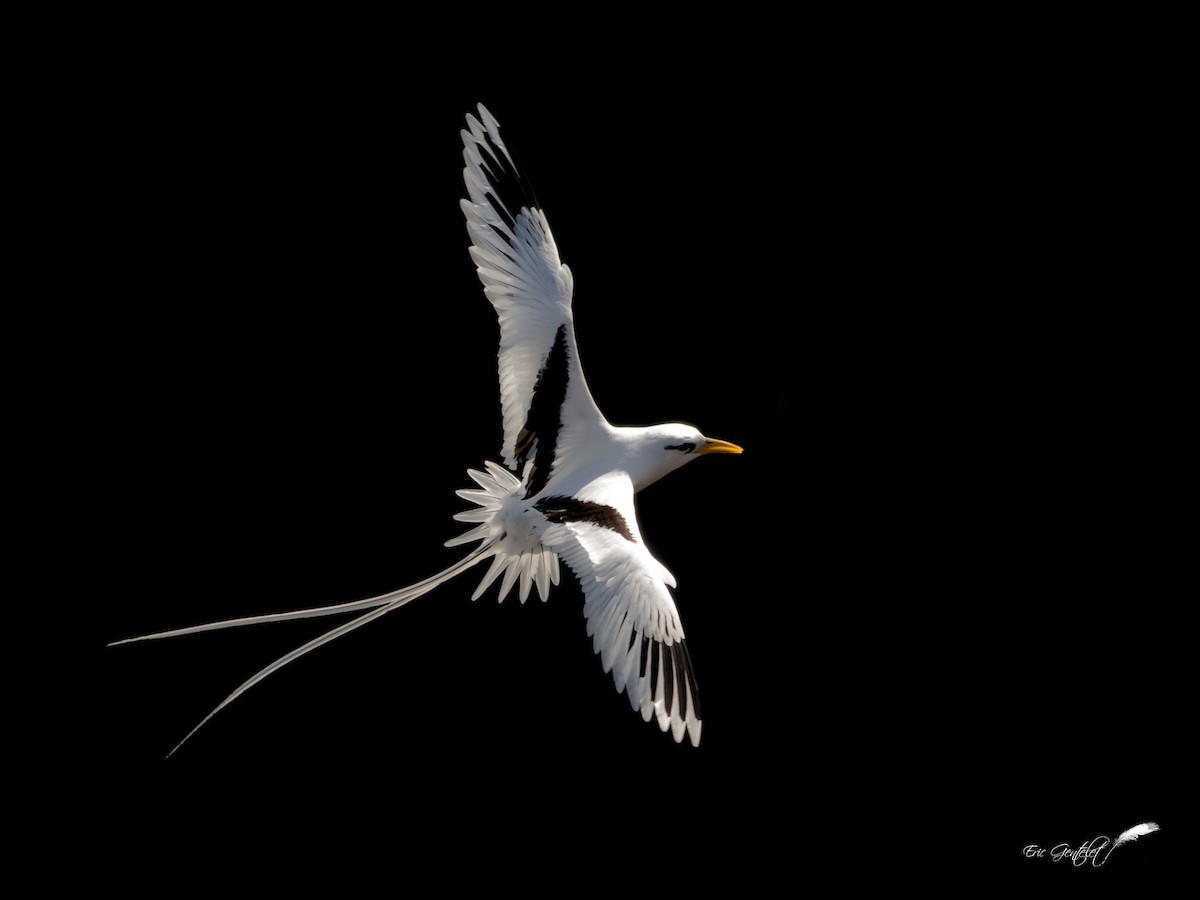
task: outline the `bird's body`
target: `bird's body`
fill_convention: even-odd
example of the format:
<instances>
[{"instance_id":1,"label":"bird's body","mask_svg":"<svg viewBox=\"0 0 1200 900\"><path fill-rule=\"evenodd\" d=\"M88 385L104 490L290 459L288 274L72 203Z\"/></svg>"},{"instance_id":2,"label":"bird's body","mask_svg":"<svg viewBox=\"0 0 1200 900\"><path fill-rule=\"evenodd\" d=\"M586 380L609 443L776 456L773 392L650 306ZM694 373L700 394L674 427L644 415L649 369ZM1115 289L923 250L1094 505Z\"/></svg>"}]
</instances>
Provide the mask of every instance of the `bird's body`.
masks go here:
<instances>
[{"instance_id":1,"label":"bird's body","mask_svg":"<svg viewBox=\"0 0 1200 900\"><path fill-rule=\"evenodd\" d=\"M469 114L463 137L467 196L462 203L480 281L500 320L499 375L504 434L502 455L508 468L492 462L468 473L479 487L457 493L477 506L455 516L475 527L446 544L477 544L470 554L456 565L416 585L376 597L340 605L219 622L129 639L138 641L246 625L366 610L362 615L291 652L246 681L192 731L258 681L307 652L413 600L485 560L492 561L474 597L501 577L501 600L517 585L523 603L535 585L543 601L558 581L560 560L573 571L583 588L588 631L605 670L648 722L652 717L679 742L685 733L698 744L701 726L696 687L677 608L668 587L675 587L675 577L644 547L636 515L634 494L699 455L742 452L737 446L709 439L687 424L615 427L601 414L589 390L580 364L571 308L573 277L561 261L547 222L500 137L498 122L480 105L478 118Z\"/></svg>"}]
</instances>

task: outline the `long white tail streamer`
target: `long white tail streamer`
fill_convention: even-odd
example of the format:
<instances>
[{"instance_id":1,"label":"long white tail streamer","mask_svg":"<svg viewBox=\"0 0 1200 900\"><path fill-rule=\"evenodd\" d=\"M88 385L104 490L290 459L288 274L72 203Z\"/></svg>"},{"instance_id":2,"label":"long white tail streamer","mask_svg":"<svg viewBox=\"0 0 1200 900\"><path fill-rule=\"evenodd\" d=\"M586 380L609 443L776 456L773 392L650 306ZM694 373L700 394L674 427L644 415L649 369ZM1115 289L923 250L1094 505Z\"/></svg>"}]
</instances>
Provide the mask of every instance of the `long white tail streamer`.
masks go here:
<instances>
[{"instance_id":1,"label":"long white tail streamer","mask_svg":"<svg viewBox=\"0 0 1200 900\"><path fill-rule=\"evenodd\" d=\"M313 650L342 636L426 594L492 555L495 548L486 543L479 546L461 561L441 572L414 585L376 597L338 605L228 620L150 634L114 642L110 646L134 642L152 640L249 625L309 618L367 609L371 611L323 634L279 658L240 685L198 723L165 757L170 757L216 714L252 687L276 671Z\"/></svg>"},{"instance_id":2,"label":"long white tail streamer","mask_svg":"<svg viewBox=\"0 0 1200 900\"><path fill-rule=\"evenodd\" d=\"M468 470L468 474L483 490L459 490L458 496L478 506L454 515L457 521L476 523L470 531L446 542L446 546L456 546L478 540L479 544L469 555L449 568L413 585L378 596L341 604L230 619L138 636L112 642L109 647L259 624L274 623L371 610L365 614L331 630L278 659L243 683L219 704L167 754L168 758L217 713L250 688L274 672L311 651L431 591L486 559L495 558L471 599L477 599L501 573L504 577L499 594L501 601L520 580L520 599L523 604L535 584L543 600L547 599L550 585L559 583L558 557L530 536L523 539L509 534L502 521L506 506L518 501L525 491L521 480L498 464L488 461L485 470Z\"/></svg>"},{"instance_id":3,"label":"long white tail streamer","mask_svg":"<svg viewBox=\"0 0 1200 900\"><path fill-rule=\"evenodd\" d=\"M131 643L175 637L245 626L289 621L333 615L384 606L398 601L402 603L424 594L482 560L482 553L489 547L481 546L466 558L448 569L416 584L378 596L341 604L224 620L128 638L111 642L106 646L113 647Z\"/></svg>"}]
</instances>

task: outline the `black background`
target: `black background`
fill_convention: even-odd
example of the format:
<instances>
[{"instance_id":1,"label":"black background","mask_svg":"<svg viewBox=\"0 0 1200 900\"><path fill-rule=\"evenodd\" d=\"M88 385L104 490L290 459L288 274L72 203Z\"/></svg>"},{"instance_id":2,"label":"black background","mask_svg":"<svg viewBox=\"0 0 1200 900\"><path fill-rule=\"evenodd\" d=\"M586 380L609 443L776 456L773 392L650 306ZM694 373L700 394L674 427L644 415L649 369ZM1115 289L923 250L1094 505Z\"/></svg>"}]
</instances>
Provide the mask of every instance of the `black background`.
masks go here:
<instances>
[{"instance_id":1,"label":"black background","mask_svg":"<svg viewBox=\"0 0 1200 900\"><path fill-rule=\"evenodd\" d=\"M978 59L866 50L850 39L820 53L774 46L751 66L693 49L677 58L640 45L603 60L515 55L506 66L396 62L401 53L331 37L321 43L159 52L113 63L103 91L94 213L104 238L102 325L114 335L99 378L85 384L106 435L106 533L101 640L235 616L347 601L412 583L451 563L465 470L499 454L495 319L474 277L461 215L461 117L482 99L529 177L576 279L575 311L582 358L600 407L621 425L680 419L747 448L744 456L706 459L653 486L640 499L642 531L675 576L706 713L702 747L678 746L631 711L593 655L570 575L547 603L469 599L474 573L286 668L223 711L167 763L161 757L244 677L320 632L324 622L293 623L103 651L101 772L113 869L167 856L185 867L254 853L281 834L330 865L347 849L411 865L455 848L453 875L523 879L543 870L548 845L606 871L637 863L675 877L736 874L747 886L820 868L857 879L894 856L934 877L952 870L1049 882L1159 872L1183 847L1175 811L1182 756L1178 496L1174 240L1163 215L1173 141L1152 86L1173 80L1169 53L1150 67L1110 53L1067 57L1035 42ZM1165 827L1090 873L1019 856L1025 844L1079 843L1154 818Z\"/></svg>"}]
</instances>

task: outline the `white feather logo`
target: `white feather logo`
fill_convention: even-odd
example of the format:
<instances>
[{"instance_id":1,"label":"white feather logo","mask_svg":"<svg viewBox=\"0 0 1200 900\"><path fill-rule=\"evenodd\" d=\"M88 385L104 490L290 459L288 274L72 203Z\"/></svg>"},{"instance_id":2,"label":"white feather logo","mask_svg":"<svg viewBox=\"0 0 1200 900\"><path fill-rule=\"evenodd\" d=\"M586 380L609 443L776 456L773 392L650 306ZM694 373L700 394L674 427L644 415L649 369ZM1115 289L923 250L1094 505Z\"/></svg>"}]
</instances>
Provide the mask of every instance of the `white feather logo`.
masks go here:
<instances>
[{"instance_id":1,"label":"white feather logo","mask_svg":"<svg viewBox=\"0 0 1200 900\"><path fill-rule=\"evenodd\" d=\"M1128 841L1136 840L1137 838L1160 830L1159 825L1153 822L1147 822L1135 826L1120 834L1114 843L1112 849L1115 849Z\"/></svg>"}]
</instances>

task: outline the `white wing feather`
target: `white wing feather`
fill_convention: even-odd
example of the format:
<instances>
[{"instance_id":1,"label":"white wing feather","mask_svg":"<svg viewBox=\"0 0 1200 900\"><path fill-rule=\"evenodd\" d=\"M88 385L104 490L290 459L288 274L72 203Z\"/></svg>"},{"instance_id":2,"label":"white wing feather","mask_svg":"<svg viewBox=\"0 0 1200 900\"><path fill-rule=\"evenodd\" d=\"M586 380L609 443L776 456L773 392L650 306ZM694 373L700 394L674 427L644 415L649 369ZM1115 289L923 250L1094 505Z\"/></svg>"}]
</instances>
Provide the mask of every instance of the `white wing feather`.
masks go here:
<instances>
[{"instance_id":1,"label":"white wing feather","mask_svg":"<svg viewBox=\"0 0 1200 900\"><path fill-rule=\"evenodd\" d=\"M503 414L504 442L502 454L509 467L515 469L517 437L524 426L539 374L560 327L566 325L570 375L562 425L567 430L592 427L603 420L586 386L578 360L571 309L573 281L569 268L562 263L545 215L540 209L523 206L515 210L511 189L506 202L496 184L502 181L527 193L508 150L500 136L500 125L481 104L480 119L467 115L468 128L461 132L464 148L464 182L469 196L461 202L472 244L469 250L485 293L497 312L500 324L499 375Z\"/></svg>"},{"instance_id":2,"label":"white wing feather","mask_svg":"<svg viewBox=\"0 0 1200 900\"><path fill-rule=\"evenodd\" d=\"M616 473L591 484L576 497L611 507L620 513L634 539L630 540L611 528L585 521L545 522L538 528L543 543L552 548L576 575L585 594L587 632L606 672L611 672L618 692L625 691L634 709L640 711L646 722L655 717L662 731L670 730L678 743L686 732L694 746L699 744L701 725L697 692L678 611L668 586L675 587L675 577L644 547L636 521L633 484L626 475Z\"/></svg>"},{"instance_id":3,"label":"white wing feather","mask_svg":"<svg viewBox=\"0 0 1200 900\"><path fill-rule=\"evenodd\" d=\"M1147 822L1135 826L1127 830L1120 835L1114 843L1113 850L1128 841L1136 840L1139 837L1158 831L1160 828L1157 823L1151 822Z\"/></svg>"}]
</instances>

